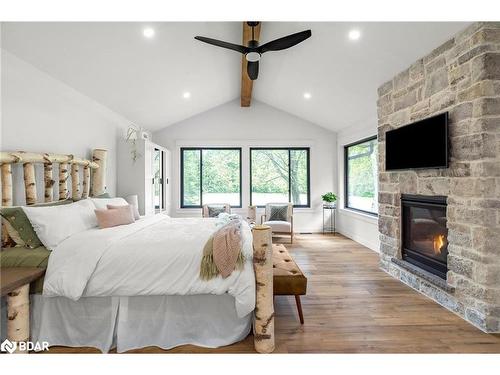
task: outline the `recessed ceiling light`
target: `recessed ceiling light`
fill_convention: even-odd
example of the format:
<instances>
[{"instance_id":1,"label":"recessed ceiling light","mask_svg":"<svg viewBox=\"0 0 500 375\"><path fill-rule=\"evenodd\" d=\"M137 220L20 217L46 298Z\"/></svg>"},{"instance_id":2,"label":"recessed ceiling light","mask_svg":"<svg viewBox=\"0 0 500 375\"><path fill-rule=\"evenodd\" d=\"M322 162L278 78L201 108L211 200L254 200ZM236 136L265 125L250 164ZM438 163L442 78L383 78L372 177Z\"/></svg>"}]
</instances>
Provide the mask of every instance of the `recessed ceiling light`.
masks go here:
<instances>
[{"instance_id":1,"label":"recessed ceiling light","mask_svg":"<svg viewBox=\"0 0 500 375\"><path fill-rule=\"evenodd\" d=\"M303 95L304 99L311 99L312 96L311 93L307 92L306 91Z\"/></svg>"},{"instance_id":2,"label":"recessed ceiling light","mask_svg":"<svg viewBox=\"0 0 500 375\"><path fill-rule=\"evenodd\" d=\"M183 98L185 99L189 99L191 97L191 93L189 92L184 92L183 94Z\"/></svg>"},{"instance_id":3,"label":"recessed ceiling light","mask_svg":"<svg viewBox=\"0 0 500 375\"><path fill-rule=\"evenodd\" d=\"M348 34L349 39L354 41L360 39L361 35L361 32L358 30L356 29L352 29L354 30L350 30Z\"/></svg>"},{"instance_id":4,"label":"recessed ceiling light","mask_svg":"<svg viewBox=\"0 0 500 375\"><path fill-rule=\"evenodd\" d=\"M143 29L143 33L144 37L148 38L149 39L153 38L155 35L155 30L153 28L149 27Z\"/></svg>"}]
</instances>

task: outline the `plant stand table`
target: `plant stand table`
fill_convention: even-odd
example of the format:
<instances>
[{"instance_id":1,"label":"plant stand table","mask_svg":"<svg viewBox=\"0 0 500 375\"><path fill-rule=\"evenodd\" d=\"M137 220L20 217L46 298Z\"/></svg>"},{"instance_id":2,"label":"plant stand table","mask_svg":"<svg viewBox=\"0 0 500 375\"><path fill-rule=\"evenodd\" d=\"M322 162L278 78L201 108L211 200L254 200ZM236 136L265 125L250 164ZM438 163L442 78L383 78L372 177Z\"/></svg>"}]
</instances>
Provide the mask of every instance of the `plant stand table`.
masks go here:
<instances>
[{"instance_id":1,"label":"plant stand table","mask_svg":"<svg viewBox=\"0 0 500 375\"><path fill-rule=\"evenodd\" d=\"M328 205L324 204L323 207L323 234L329 233L336 234L336 205ZM325 215L325 213L329 213L329 215ZM325 220L326 217L326 222Z\"/></svg>"},{"instance_id":2,"label":"plant stand table","mask_svg":"<svg viewBox=\"0 0 500 375\"><path fill-rule=\"evenodd\" d=\"M44 275L45 269L33 267L14 267L12 268L0 268L0 289L2 297L7 296L7 311L8 315L7 328L7 339L12 342L27 342L29 339L29 322L30 318L29 307L29 284ZM15 353L22 353L17 345Z\"/></svg>"}]
</instances>

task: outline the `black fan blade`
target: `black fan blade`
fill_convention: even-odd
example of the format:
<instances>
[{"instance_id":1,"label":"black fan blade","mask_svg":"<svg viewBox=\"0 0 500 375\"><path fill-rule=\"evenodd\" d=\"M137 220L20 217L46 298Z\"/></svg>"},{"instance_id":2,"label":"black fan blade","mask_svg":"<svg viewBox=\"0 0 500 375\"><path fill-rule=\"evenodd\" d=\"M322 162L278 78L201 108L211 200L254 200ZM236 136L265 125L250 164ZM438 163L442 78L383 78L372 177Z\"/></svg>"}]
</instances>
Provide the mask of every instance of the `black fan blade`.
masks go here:
<instances>
[{"instance_id":1,"label":"black fan blade","mask_svg":"<svg viewBox=\"0 0 500 375\"><path fill-rule=\"evenodd\" d=\"M200 36L193 37L197 40L213 45L224 48L233 50L239 52L243 54L246 54L249 49L247 47L227 42L214 39Z\"/></svg>"},{"instance_id":2,"label":"black fan blade","mask_svg":"<svg viewBox=\"0 0 500 375\"><path fill-rule=\"evenodd\" d=\"M285 37L274 40L263 45L257 48L257 51L261 54L268 51L276 51L286 49L291 47L305 40L311 36L311 30L306 30L304 31L289 35Z\"/></svg>"},{"instance_id":3,"label":"black fan blade","mask_svg":"<svg viewBox=\"0 0 500 375\"><path fill-rule=\"evenodd\" d=\"M247 65L247 73L250 79L252 80L256 80L258 76L259 68L259 62L257 61L253 62L248 62Z\"/></svg>"}]
</instances>

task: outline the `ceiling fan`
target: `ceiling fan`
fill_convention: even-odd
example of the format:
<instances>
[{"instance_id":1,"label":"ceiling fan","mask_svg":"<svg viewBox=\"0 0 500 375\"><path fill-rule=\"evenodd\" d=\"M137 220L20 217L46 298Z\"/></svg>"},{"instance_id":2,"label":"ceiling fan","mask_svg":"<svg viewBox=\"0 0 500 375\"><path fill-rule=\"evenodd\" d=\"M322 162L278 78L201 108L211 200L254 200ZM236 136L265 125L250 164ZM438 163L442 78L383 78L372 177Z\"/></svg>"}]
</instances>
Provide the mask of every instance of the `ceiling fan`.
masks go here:
<instances>
[{"instance_id":1,"label":"ceiling fan","mask_svg":"<svg viewBox=\"0 0 500 375\"><path fill-rule=\"evenodd\" d=\"M197 40L220 47L230 49L239 52L244 55L248 62L247 67L247 72L250 79L253 80L257 79L259 68L259 61L263 53L270 51L277 51L286 49L302 42L311 36L311 30L307 30L286 36L261 45L255 40L254 33L254 29L260 22L246 22L252 29L252 40L248 41L248 46L244 46L201 36L194 36Z\"/></svg>"}]
</instances>

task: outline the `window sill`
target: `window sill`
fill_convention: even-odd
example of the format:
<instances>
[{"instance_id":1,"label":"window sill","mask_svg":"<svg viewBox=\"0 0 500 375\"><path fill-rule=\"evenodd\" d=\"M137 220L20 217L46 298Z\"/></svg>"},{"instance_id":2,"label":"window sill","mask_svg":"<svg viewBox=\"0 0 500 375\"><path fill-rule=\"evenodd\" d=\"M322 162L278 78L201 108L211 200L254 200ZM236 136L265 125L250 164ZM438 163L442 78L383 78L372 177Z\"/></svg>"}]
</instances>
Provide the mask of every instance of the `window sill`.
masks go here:
<instances>
[{"instance_id":1,"label":"window sill","mask_svg":"<svg viewBox=\"0 0 500 375\"><path fill-rule=\"evenodd\" d=\"M353 217L359 219L360 219L366 222L376 224L378 221L378 216L365 213L353 210L352 209L340 208L339 211L340 214Z\"/></svg>"},{"instance_id":2,"label":"window sill","mask_svg":"<svg viewBox=\"0 0 500 375\"><path fill-rule=\"evenodd\" d=\"M200 213L202 209L200 208L187 207L183 208L176 208L175 212L180 214L185 213L183 214ZM319 211L315 209L310 207L298 207L293 209L295 214L296 213L315 213ZM232 212L235 213L242 214L247 212L247 208L241 207L232 207ZM259 207L257 208L258 212L264 212L264 207Z\"/></svg>"},{"instance_id":3,"label":"window sill","mask_svg":"<svg viewBox=\"0 0 500 375\"><path fill-rule=\"evenodd\" d=\"M186 214L197 213L201 213L202 209L200 208L176 208L175 212L179 214Z\"/></svg>"},{"instance_id":4,"label":"window sill","mask_svg":"<svg viewBox=\"0 0 500 375\"><path fill-rule=\"evenodd\" d=\"M318 211L310 207L298 207L293 209L294 213L314 213Z\"/></svg>"}]
</instances>

